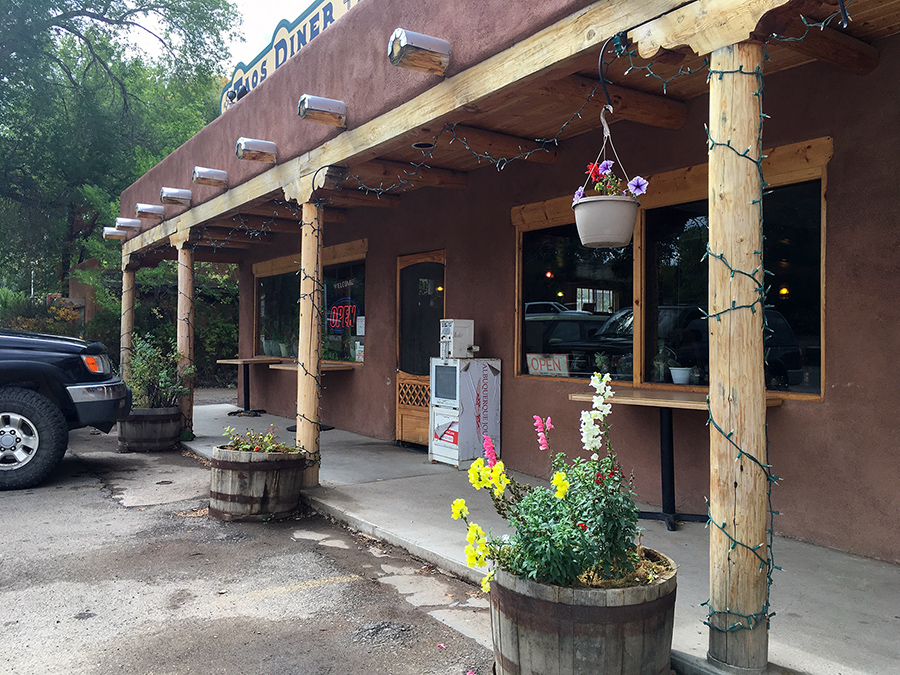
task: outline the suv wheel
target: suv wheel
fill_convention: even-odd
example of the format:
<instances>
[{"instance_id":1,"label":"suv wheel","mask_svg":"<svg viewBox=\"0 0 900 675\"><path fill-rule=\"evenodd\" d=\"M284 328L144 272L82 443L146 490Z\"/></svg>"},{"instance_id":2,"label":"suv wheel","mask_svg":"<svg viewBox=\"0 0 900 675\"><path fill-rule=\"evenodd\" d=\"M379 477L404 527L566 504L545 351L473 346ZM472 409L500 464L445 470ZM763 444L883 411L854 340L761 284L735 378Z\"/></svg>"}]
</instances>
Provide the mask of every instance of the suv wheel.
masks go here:
<instances>
[{"instance_id":1,"label":"suv wheel","mask_svg":"<svg viewBox=\"0 0 900 675\"><path fill-rule=\"evenodd\" d=\"M60 409L46 397L34 391L18 388L1 388L0 393L0 490L29 488L41 482L60 464L66 450L68 438L68 426Z\"/></svg>"}]
</instances>

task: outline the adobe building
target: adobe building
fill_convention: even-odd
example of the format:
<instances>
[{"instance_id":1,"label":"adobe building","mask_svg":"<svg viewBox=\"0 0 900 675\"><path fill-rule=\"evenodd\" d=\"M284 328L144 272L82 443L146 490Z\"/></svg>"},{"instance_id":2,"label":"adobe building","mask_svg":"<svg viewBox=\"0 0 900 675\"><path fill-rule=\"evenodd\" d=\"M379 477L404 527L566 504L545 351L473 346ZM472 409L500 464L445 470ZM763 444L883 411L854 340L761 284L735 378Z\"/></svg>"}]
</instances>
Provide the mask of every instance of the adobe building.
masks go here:
<instances>
[{"instance_id":1,"label":"adobe building","mask_svg":"<svg viewBox=\"0 0 900 675\"><path fill-rule=\"evenodd\" d=\"M715 579L733 564L760 578L756 554L729 553L728 540L763 546L769 530L867 556L900 562L900 449L897 438L897 283L900 278L900 244L890 239L900 208L895 166L900 153L900 0L853 0L845 29L837 2L561 0L532 3L364 0L309 42L209 125L122 194L124 287L123 336L130 336L135 268L179 260L179 349L189 355L193 263L203 260L237 262L240 276L240 350L253 407L298 419L298 444L314 452L319 422L380 439L428 444L429 357L437 356L439 319L472 319L478 356L501 359L501 454L509 468L548 478L549 459L534 440L532 417L553 417L553 447L573 453L581 446L577 423L591 372L604 369L614 378L613 446L643 502L706 518L710 499L711 543ZM572 196L604 141L600 114L608 92L617 167L648 179L630 245L614 248L584 248L574 227ZM160 205L162 188L190 190L185 202ZM674 492L663 452L669 442L673 448ZM751 656L730 665L759 668L759 649ZM398 28L409 46L388 45ZM416 50L417 34L439 38ZM603 49L605 90L597 66Z\"/></svg>"}]
</instances>

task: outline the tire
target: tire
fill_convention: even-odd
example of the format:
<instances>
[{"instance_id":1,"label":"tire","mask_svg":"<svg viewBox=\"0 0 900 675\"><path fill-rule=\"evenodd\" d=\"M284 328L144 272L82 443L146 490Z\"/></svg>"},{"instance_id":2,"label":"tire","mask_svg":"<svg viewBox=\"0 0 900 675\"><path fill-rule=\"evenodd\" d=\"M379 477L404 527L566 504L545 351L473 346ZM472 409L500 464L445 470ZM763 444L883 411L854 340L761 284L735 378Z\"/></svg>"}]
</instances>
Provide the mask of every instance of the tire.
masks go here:
<instances>
[{"instance_id":1,"label":"tire","mask_svg":"<svg viewBox=\"0 0 900 675\"><path fill-rule=\"evenodd\" d=\"M66 451L68 440L68 425L60 409L45 396L27 389L9 387L0 389L0 490L20 489L32 487L44 481L60 463Z\"/></svg>"}]
</instances>

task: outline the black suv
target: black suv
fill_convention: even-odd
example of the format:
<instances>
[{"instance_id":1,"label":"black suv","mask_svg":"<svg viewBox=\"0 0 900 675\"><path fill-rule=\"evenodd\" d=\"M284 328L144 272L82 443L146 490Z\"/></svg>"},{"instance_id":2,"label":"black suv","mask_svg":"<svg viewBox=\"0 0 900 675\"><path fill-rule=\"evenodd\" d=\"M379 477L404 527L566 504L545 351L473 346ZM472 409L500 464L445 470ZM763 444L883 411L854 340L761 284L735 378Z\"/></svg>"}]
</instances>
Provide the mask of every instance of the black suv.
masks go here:
<instances>
[{"instance_id":1,"label":"black suv","mask_svg":"<svg viewBox=\"0 0 900 675\"><path fill-rule=\"evenodd\" d=\"M0 490L32 487L47 478L63 458L67 447L69 430L90 426L107 433L131 409L131 392L120 378L113 375L106 348L103 344L72 338L13 331L0 330Z\"/></svg>"}]
</instances>

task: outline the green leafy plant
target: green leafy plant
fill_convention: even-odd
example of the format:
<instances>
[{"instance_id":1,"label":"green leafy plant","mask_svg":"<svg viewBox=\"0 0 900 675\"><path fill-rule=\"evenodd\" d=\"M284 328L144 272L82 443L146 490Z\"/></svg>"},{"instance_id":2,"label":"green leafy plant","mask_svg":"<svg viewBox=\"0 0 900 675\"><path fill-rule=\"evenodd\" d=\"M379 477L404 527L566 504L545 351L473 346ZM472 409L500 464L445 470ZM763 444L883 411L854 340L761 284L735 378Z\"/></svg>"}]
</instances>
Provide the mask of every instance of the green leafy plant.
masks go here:
<instances>
[{"instance_id":1,"label":"green leafy plant","mask_svg":"<svg viewBox=\"0 0 900 675\"><path fill-rule=\"evenodd\" d=\"M478 458L469 469L469 481L477 489L489 489L496 512L507 521L514 533L500 537L487 536L480 526L468 520L468 509L463 498L452 503L452 516L468 524L466 556L469 567L485 566L488 560L516 575L543 583L564 586L623 586L649 583L660 573L659 562L645 560L639 541L638 516L631 479L625 478L608 442L611 388L609 375L596 373L590 381L596 392L591 410L581 412L581 430L583 446L589 457L570 460L565 453L557 453L551 460L553 474L550 487L524 485L509 477L502 461L498 460L490 437L484 436L484 459ZM553 426L551 420L534 415L534 424L540 449L550 452L548 435ZM482 589L488 591L493 571L482 581Z\"/></svg>"},{"instance_id":2,"label":"green leafy plant","mask_svg":"<svg viewBox=\"0 0 900 675\"><path fill-rule=\"evenodd\" d=\"M149 336L134 335L130 364L131 373L127 381L132 391L135 408L163 408L177 406L180 398L189 392L187 384L194 375L195 369L191 365L180 375L178 371L178 362L182 358L175 348L174 342L170 341L165 348L152 342Z\"/></svg>"},{"instance_id":3,"label":"green leafy plant","mask_svg":"<svg viewBox=\"0 0 900 675\"><path fill-rule=\"evenodd\" d=\"M278 435L274 433L277 427L271 426L264 432L255 432L248 428L245 434L239 434L233 427L226 427L224 435L228 437L230 449L239 451L269 453L273 452L290 453L300 452L299 448L281 441Z\"/></svg>"}]
</instances>

